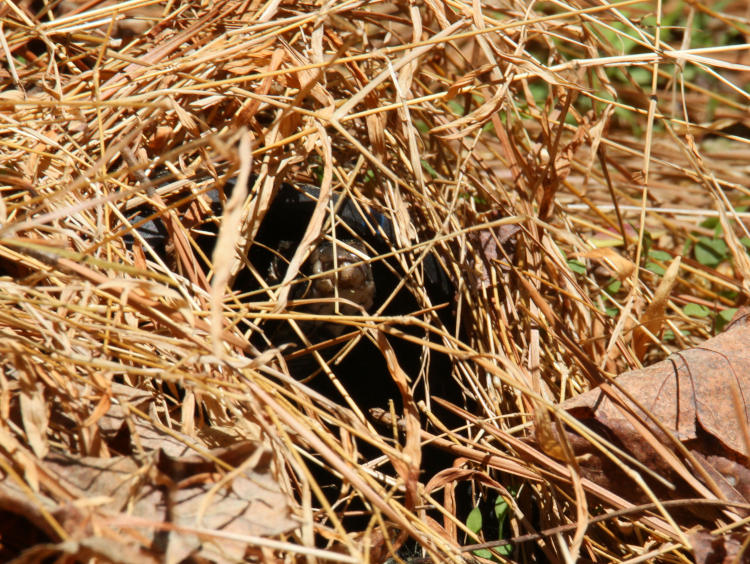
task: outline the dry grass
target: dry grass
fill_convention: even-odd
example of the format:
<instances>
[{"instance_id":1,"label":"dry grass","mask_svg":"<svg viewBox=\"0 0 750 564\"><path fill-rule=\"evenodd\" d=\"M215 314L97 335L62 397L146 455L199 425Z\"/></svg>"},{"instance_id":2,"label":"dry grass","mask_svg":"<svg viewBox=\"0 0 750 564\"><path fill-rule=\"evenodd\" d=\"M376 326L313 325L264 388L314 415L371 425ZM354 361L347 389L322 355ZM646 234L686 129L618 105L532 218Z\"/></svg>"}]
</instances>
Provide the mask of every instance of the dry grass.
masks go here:
<instances>
[{"instance_id":1,"label":"dry grass","mask_svg":"<svg viewBox=\"0 0 750 564\"><path fill-rule=\"evenodd\" d=\"M750 280L741 237L749 235L734 207L747 203L747 46L697 50L696 29L714 41L742 35L746 15L730 4L721 15L700 4L665 3L660 34L644 20L654 4L546 3L396 2L268 3L251 1L157 2L133 0L118 7L156 6L158 16L133 38L110 23L118 5L88 8L89 18L46 14L35 22L27 2L0 6L3 59L0 138L0 471L22 483L31 500L39 491L62 503L45 471L45 456L54 451L99 458L114 455L99 422L112 403L127 406L127 417L176 431L207 449L252 440L272 452L275 478L287 494L301 526L277 537L288 544L263 548L262 557L311 555L316 542L331 560L383 559L407 539L437 561L463 561L461 546L482 541L466 532L464 506L501 495L513 504L508 536L522 536L513 559L618 561L654 558L672 562L690 559L685 526L668 519L672 506L636 508L525 442L536 410L555 413L559 403L621 372L700 342L713 333L715 316L687 317L682 306L692 302L716 311L734 306ZM421 309L393 319L379 310L345 320L351 330L341 339L376 344L407 408L394 410L402 425L378 428L353 400L322 397L292 377L278 349L257 350L257 336L270 319L300 319L287 309L288 284L239 298L226 287L238 265L233 248L247 249L280 181L321 183L389 216L397 231L388 260ZM664 311L673 340L655 342L635 331L662 278L645 267L714 232L700 223L718 211L725 228L726 260L709 267L686 253ZM196 213L207 215L205 192L220 180L251 172L260 175L245 200L231 203L207 279L182 211L190 200ZM127 212L147 201L170 224L180 268L126 246ZM426 376L455 379L468 399L450 398L466 426L449 430L425 414L438 402L417 404ZM461 322L445 327L424 287L422 259L433 252L456 286L453 308ZM451 373L405 374L393 345L406 338L451 358ZM321 463L345 478L340 501L329 506L308 468ZM455 454L457 464L425 484L429 439ZM362 530L347 530L342 518L353 498L360 498L369 513ZM136 412L123 389L152 391ZM321 355L324 370L346 388L347 376ZM145 179L169 171L154 193ZM212 429L226 431L218 445L207 438ZM180 403L161 390L180 385ZM117 542L136 542L127 528ZM114 519L97 525L119 530Z\"/></svg>"}]
</instances>

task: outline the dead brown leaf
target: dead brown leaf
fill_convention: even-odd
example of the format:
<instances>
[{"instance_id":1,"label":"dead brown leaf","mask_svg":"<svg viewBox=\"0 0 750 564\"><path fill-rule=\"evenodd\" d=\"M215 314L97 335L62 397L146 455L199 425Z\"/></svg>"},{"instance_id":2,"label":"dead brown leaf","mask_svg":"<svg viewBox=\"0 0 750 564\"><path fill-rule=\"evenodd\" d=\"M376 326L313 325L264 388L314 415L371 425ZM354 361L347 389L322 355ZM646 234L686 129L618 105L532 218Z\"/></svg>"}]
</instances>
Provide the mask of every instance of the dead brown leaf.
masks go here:
<instances>
[{"instance_id":1,"label":"dead brown leaf","mask_svg":"<svg viewBox=\"0 0 750 564\"><path fill-rule=\"evenodd\" d=\"M741 534L721 535L714 535L706 531L699 531L690 535L690 540L693 546L693 550L696 564L716 564L745 563L750 562L750 556L744 548L744 539Z\"/></svg>"},{"instance_id":2,"label":"dead brown leaf","mask_svg":"<svg viewBox=\"0 0 750 564\"><path fill-rule=\"evenodd\" d=\"M644 466L672 483L676 489L668 493L671 497L691 497L693 488L703 495L709 490L720 499L746 502L750 491L749 459L746 439L750 407L741 392L750 388L750 351L746 345L748 339L747 310L740 310L729 330L699 346L682 351L661 362L642 370L622 374L610 384L604 384L561 405L580 422L622 448ZM586 477L630 499L641 499L642 494L612 461L575 432L569 431L565 434L573 447ZM739 412L735 406L734 397L741 398Z\"/></svg>"},{"instance_id":3,"label":"dead brown leaf","mask_svg":"<svg viewBox=\"0 0 750 564\"><path fill-rule=\"evenodd\" d=\"M54 541L56 536L44 517L42 507L56 520L66 533L81 543L79 558L88 553L83 549L105 531L121 530L120 535L108 534L112 546L127 553L140 553L156 561L165 550L169 561L179 561L190 555L200 555L218 562L234 562L242 559L248 542L195 534L196 528L243 536L274 536L297 527L297 521L292 518L287 497L279 488L272 473L270 452L245 443L233 447L211 451L212 456L233 462L243 468L228 480L221 477L215 464L195 456L174 460L164 453L144 462L128 456L119 456L110 459L51 454L41 462L46 473L78 498L75 504L41 494L41 504L16 503L24 497L15 480L0 480L0 512L8 518L10 514L27 519L36 524ZM51 554L59 554L62 548L49 548Z\"/></svg>"}]
</instances>

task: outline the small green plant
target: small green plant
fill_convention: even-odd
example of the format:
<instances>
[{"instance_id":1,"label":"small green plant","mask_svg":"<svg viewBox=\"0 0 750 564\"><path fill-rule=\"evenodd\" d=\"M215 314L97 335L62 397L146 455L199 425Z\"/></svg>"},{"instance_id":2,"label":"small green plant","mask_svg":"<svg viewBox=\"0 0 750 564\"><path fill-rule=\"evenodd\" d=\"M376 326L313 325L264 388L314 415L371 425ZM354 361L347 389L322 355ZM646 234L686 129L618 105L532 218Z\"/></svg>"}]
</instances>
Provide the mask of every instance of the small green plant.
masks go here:
<instances>
[{"instance_id":1,"label":"small green plant","mask_svg":"<svg viewBox=\"0 0 750 564\"><path fill-rule=\"evenodd\" d=\"M705 266L713 268L729 258L729 250L724 240L716 237L708 238L710 237L700 236L693 250L696 261Z\"/></svg>"},{"instance_id":2,"label":"small green plant","mask_svg":"<svg viewBox=\"0 0 750 564\"><path fill-rule=\"evenodd\" d=\"M438 174L436 170L431 166L427 160L423 159L421 159L421 163L425 170L434 178L438 178Z\"/></svg>"},{"instance_id":3,"label":"small green plant","mask_svg":"<svg viewBox=\"0 0 750 564\"><path fill-rule=\"evenodd\" d=\"M722 331L725 327L731 320L737 311L738 308L728 308L719 312L715 319L716 331L718 332Z\"/></svg>"},{"instance_id":4,"label":"small green plant","mask_svg":"<svg viewBox=\"0 0 750 564\"><path fill-rule=\"evenodd\" d=\"M608 283L605 289L609 294L613 295L618 293L622 287L622 283L619 279L612 278Z\"/></svg>"},{"instance_id":5,"label":"small green plant","mask_svg":"<svg viewBox=\"0 0 750 564\"><path fill-rule=\"evenodd\" d=\"M699 318L703 318L708 316L712 313L710 309L702 305L690 303L684 306L683 311L684 314L690 317Z\"/></svg>"},{"instance_id":6,"label":"small green plant","mask_svg":"<svg viewBox=\"0 0 750 564\"><path fill-rule=\"evenodd\" d=\"M502 496L498 495L494 505L494 514L498 523L498 539L505 539L505 528L509 513L510 507L506 501ZM491 549L479 549L472 552L477 557L495 561L499 561L494 552L506 557L513 553L513 548L511 544L507 544ZM481 508L477 505L469 514L466 521L466 525L473 533L477 534L482 530L483 524L483 516Z\"/></svg>"},{"instance_id":7,"label":"small green plant","mask_svg":"<svg viewBox=\"0 0 750 564\"><path fill-rule=\"evenodd\" d=\"M661 265L653 260L659 261L662 263L671 261L672 257L669 253L652 249L650 249L647 254L648 258L645 265L645 269L659 276L663 276L667 270Z\"/></svg>"},{"instance_id":8,"label":"small green plant","mask_svg":"<svg viewBox=\"0 0 750 564\"><path fill-rule=\"evenodd\" d=\"M702 265L713 269L723 262L731 259L731 255L728 247L723 237L723 230L720 222L718 218L714 217L707 219L700 224L704 228L714 230L714 235L709 237L704 235L697 236L693 243L687 242L685 252L691 252L696 261Z\"/></svg>"},{"instance_id":9,"label":"small green plant","mask_svg":"<svg viewBox=\"0 0 750 564\"><path fill-rule=\"evenodd\" d=\"M586 265L578 260L572 259L567 260L567 264L570 270L578 274L586 274Z\"/></svg>"}]
</instances>

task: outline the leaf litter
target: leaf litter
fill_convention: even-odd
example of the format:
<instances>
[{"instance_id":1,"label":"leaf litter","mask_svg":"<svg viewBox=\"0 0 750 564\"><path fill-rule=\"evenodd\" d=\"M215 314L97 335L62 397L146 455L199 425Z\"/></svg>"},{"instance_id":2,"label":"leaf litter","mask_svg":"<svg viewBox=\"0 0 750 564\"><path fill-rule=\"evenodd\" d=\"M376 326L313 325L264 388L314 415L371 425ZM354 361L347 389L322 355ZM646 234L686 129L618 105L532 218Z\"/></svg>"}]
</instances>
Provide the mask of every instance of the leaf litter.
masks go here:
<instances>
[{"instance_id":1,"label":"leaf litter","mask_svg":"<svg viewBox=\"0 0 750 564\"><path fill-rule=\"evenodd\" d=\"M377 561L416 554L440 562L479 557L517 561L729 561L746 559L749 463L744 310L722 334L719 323L747 297L746 56L734 39L744 33L743 4L731 1L719 13L700 4L663 3L660 14L638 3L600 4L368 3L136 2L11 2L0 6L0 41L7 64L0 70L0 464L0 553L5 562L55 557L113 562L278 560ZM334 319L347 329L331 343L304 342L297 348L274 342L270 327L306 321L289 288L305 249L277 285L245 262L281 182L320 185L384 215L394 228L388 250L369 248L372 265L383 264L398 281L377 311ZM212 214L206 193L252 171L247 196L238 195L216 248L206 255L196 228ZM381 380L365 383L365 397L392 386L388 401L366 410L346 363L368 347L372 354L357 366L378 365ZM131 214L145 207L168 231L169 257L150 247ZM427 290L429 255L451 281L450 299ZM491 528L491 509L477 526L475 507L508 505L505 529ZM309 382L297 377L295 362L310 357L322 374ZM323 215L307 226L305 241L314 242L326 225ZM414 300L409 310L390 313L402 288ZM236 288L242 267L250 271L257 289ZM688 314L696 304L710 313L701 317Z\"/></svg>"}]
</instances>

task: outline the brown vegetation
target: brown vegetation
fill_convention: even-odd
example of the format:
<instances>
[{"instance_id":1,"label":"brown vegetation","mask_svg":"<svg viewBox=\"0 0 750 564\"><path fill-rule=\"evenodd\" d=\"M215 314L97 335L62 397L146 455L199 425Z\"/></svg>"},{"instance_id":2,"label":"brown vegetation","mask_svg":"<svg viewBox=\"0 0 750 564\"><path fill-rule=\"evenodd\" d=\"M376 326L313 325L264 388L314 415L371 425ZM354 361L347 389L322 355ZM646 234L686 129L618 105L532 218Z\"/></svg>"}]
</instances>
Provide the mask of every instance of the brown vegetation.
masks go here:
<instances>
[{"instance_id":1,"label":"brown vegetation","mask_svg":"<svg viewBox=\"0 0 750 564\"><path fill-rule=\"evenodd\" d=\"M742 551L747 503L706 484L703 466L647 425L634 426L642 439L615 449L602 426L587 429L562 404L628 370L636 370L709 339L744 300L750 283L746 225L748 112L745 15L737 1L718 14L703 4L669 1L654 15L654 3L544 2L281 2L246 0L131 2L7 2L0 5L0 292L0 520L0 554L30 562L49 556L100 561L177 561L190 555L215 561L309 559L355 562L416 554L443 562L483 557L519 561L720 561ZM395 229L387 250L369 260L387 265L413 303L409 312L378 305L369 314L334 317L347 328L331 342L286 349L266 334L269 327L316 318L293 307L289 276L272 286L256 271L258 290L238 288L235 279L282 182L315 184L386 216ZM206 193L234 176L241 180L226 205L212 255L196 243L198 227L212 214ZM168 261L141 240L131 219L138 208L165 223L171 248ZM747 436L744 388L733 392L715 409ZM425 256L438 262L453 285L448 302L426 290ZM365 383L350 358L366 346L378 374ZM621 483L599 481L584 468L593 459L620 471ZM369 410L356 398L391 386L394 401ZM321 372L309 383L290 368L303 356ZM651 445L659 462L649 466L626 450ZM747 444L738 439L730 461L746 473ZM305 232L305 243L318 239L327 219L321 214ZM510 507L501 536L494 511L498 497ZM476 505L484 519L481 532L468 513ZM671 472L689 480L675 496Z\"/></svg>"}]
</instances>

